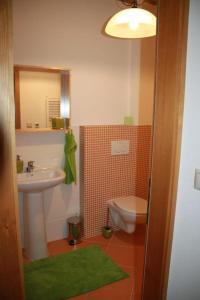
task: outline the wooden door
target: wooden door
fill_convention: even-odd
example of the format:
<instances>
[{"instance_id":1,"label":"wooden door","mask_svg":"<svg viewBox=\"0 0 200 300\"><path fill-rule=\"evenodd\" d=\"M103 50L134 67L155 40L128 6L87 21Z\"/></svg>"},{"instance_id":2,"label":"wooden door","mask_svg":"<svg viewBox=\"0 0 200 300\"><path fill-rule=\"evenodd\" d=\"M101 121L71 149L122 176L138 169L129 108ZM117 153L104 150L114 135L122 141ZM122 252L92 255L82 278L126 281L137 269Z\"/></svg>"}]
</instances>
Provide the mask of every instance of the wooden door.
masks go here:
<instances>
[{"instance_id":1,"label":"wooden door","mask_svg":"<svg viewBox=\"0 0 200 300\"><path fill-rule=\"evenodd\" d=\"M171 251L171 246L175 211L177 187L180 158L180 150L184 96L185 69L186 59L187 32L188 24L189 0L182 0L178 1L170 0L160 0L158 3L158 22L155 89L153 148L150 200L149 221L147 233L145 265L143 283L143 300L159 300L166 299L166 294Z\"/></svg>"},{"instance_id":2,"label":"wooden door","mask_svg":"<svg viewBox=\"0 0 200 300\"><path fill-rule=\"evenodd\" d=\"M1 0L0 3L0 157L1 161L0 166L0 299L5 300L12 300L10 299L20 300L24 300L23 281L21 266L22 266L21 249L19 242L19 232L17 196L16 183L16 173L15 142L14 104L13 90L13 58L12 45L11 0Z\"/></svg>"}]
</instances>

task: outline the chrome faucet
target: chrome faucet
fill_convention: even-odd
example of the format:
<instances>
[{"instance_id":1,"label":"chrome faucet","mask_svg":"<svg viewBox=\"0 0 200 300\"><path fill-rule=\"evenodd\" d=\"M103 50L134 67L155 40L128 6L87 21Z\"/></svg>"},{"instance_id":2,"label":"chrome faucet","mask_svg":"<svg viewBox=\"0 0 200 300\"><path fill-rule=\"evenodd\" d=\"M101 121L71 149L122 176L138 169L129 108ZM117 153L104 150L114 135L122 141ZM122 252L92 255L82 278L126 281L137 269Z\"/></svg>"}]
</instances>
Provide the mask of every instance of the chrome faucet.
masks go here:
<instances>
[{"instance_id":1,"label":"chrome faucet","mask_svg":"<svg viewBox=\"0 0 200 300\"><path fill-rule=\"evenodd\" d=\"M28 164L26 169L28 173L33 172L34 166L34 161L28 161Z\"/></svg>"}]
</instances>

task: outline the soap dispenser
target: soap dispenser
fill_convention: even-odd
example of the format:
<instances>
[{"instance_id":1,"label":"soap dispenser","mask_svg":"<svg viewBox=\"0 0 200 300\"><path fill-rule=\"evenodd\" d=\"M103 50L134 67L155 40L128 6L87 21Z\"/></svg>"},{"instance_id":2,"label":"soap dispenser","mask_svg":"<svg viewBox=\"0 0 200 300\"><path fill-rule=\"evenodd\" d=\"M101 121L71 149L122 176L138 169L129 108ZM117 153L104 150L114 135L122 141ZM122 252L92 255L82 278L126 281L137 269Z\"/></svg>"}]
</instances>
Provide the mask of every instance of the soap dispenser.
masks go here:
<instances>
[{"instance_id":1,"label":"soap dispenser","mask_svg":"<svg viewBox=\"0 0 200 300\"><path fill-rule=\"evenodd\" d=\"M23 171L23 159L22 161L19 155L17 155L16 159L16 163L17 173L22 173Z\"/></svg>"}]
</instances>

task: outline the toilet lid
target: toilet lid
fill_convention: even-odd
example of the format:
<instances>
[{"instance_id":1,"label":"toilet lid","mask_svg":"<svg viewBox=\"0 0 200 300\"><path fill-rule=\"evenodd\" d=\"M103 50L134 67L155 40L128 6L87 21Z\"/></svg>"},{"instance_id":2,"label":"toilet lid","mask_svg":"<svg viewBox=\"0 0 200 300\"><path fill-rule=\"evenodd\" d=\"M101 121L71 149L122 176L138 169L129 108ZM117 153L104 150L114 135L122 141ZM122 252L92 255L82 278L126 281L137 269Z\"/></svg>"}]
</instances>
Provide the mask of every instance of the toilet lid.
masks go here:
<instances>
[{"instance_id":1,"label":"toilet lid","mask_svg":"<svg viewBox=\"0 0 200 300\"><path fill-rule=\"evenodd\" d=\"M147 201L141 198L134 196L130 196L126 197L122 197L114 199L114 201L115 205L119 207L121 209L127 212L141 214L146 214L147 210Z\"/></svg>"}]
</instances>

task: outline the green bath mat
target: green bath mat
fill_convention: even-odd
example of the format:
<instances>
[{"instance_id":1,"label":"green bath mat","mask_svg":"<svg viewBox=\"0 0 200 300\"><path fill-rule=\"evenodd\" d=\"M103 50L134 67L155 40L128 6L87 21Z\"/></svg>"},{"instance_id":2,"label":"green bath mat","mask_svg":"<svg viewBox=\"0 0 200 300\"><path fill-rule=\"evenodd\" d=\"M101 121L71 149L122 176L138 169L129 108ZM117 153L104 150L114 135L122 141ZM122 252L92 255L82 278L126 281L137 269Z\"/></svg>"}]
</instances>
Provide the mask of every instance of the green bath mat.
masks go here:
<instances>
[{"instance_id":1,"label":"green bath mat","mask_svg":"<svg viewBox=\"0 0 200 300\"><path fill-rule=\"evenodd\" d=\"M100 247L96 245L93 245L88 247L73 251L69 253L59 255L35 261L24 266L26 300L62 300L91 291L118 280L129 277L128 275L103 252Z\"/></svg>"}]
</instances>

